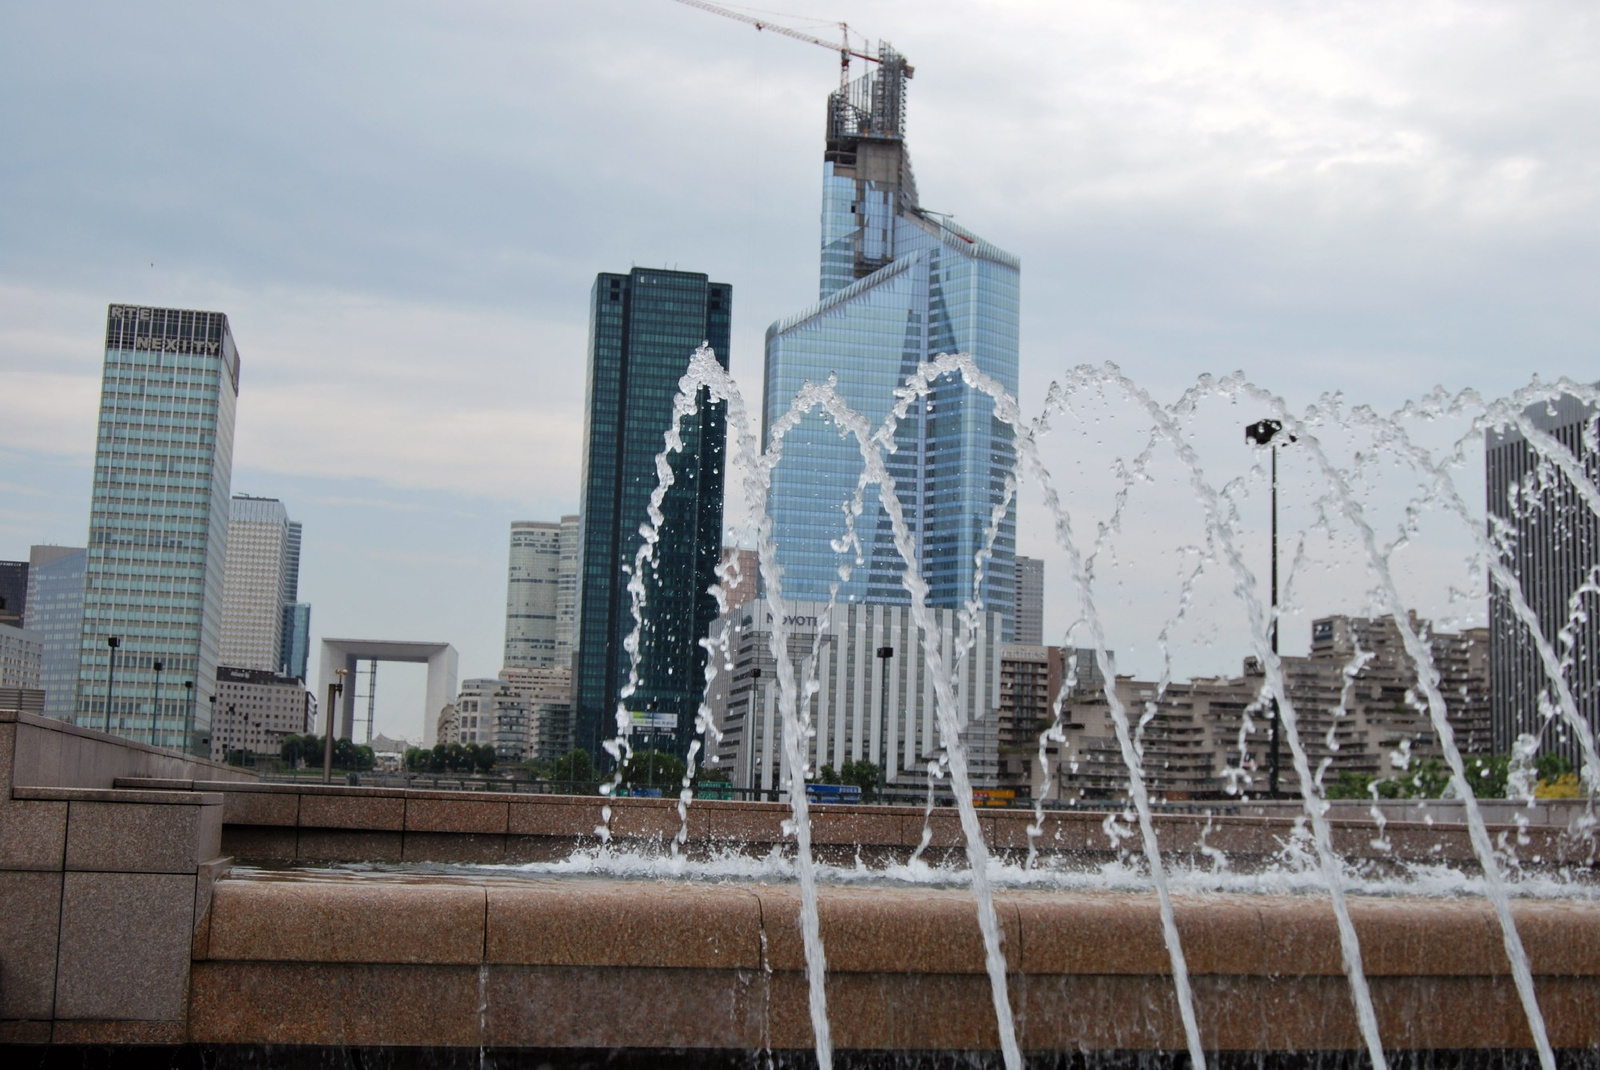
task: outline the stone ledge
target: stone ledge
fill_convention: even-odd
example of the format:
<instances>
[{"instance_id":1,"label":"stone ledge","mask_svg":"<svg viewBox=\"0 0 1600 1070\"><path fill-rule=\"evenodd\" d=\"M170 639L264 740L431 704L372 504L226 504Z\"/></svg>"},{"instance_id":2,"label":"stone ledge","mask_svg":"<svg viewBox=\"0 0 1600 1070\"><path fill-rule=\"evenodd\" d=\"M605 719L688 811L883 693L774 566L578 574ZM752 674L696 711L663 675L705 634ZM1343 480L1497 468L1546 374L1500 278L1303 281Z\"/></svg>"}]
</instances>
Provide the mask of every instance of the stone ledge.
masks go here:
<instances>
[{"instance_id":1,"label":"stone ledge","mask_svg":"<svg viewBox=\"0 0 1600 1070\"><path fill-rule=\"evenodd\" d=\"M159 805L219 806L224 804L224 795L218 792L196 792L177 790L142 790L17 786L12 789L12 798L22 800L43 800L77 802L129 803Z\"/></svg>"}]
</instances>

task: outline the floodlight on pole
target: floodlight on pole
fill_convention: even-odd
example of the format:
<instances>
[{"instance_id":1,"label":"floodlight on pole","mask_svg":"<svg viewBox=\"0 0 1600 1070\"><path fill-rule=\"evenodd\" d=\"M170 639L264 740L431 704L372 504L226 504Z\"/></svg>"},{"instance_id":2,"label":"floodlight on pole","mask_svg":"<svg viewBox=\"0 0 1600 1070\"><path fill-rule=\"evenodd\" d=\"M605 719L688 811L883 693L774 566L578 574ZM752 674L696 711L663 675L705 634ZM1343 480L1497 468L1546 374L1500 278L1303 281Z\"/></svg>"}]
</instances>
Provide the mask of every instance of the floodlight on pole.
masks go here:
<instances>
[{"instance_id":1,"label":"floodlight on pole","mask_svg":"<svg viewBox=\"0 0 1600 1070\"><path fill-rule=\"evenodd\" d=\"M107 636L106 643L109 649L108 660L108 678L105 717L105 731L108 735L111 731L111 715L114 690L114 677L117 651L121 645L120 636Z\"/></svg>"},{"instance_id":2,"label":"floodlight on pole","mask_svg":"<svg viewBox=\"0 0 1600 1070\"><path fill-rule=\"evenodd\" d=\"M1246 440L1256 445L1269 447L1271 454L1271 560L1270 572L1271 594L1269 628L1270 650L1275 660L1278 653L1279 582L1278 571L1278 507L1277 438L1283 430L1282 422L1274 419L1264 419L1245 427ZM1271 695L1271 716L1269 793L1272 798L1279 798L1280 762L1280 714L1276 695ZM1295 435L1286 435L1287 442L1295 442Z\"/></svg>"}]
</instances>

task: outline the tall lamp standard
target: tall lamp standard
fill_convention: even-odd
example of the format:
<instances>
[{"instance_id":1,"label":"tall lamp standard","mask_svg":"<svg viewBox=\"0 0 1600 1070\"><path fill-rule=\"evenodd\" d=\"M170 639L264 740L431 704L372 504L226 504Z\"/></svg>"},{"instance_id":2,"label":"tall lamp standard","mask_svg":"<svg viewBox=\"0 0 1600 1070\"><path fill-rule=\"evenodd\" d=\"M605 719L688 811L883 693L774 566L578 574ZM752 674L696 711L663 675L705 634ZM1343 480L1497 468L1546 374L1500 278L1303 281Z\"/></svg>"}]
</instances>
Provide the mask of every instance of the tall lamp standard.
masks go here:
<instances>
[{"instance_id":1,"label":"tall lamp standard","mask_svg":"<svg viewBox=\"0 0 1600 1070\"><path fill-rule=\"evenodd\" d=\"M158 746L158 728L160 713L160 690L161 674L164 668L162 659L154 659L152 666L154 673L154 690L152 716L151 746Z\"/></svg>"},{"instance_id":2,"label":"tall lamp standard","mask_svg":"<svg viewBox=\"0 0 1600 1070\"><path fill-rule=\"evenodd\" d=\"M348 669L337 669L336 674L339 679L329 684L328 697L328 710L326 720L327 735L326 739L322 783L331 783L331 776L334 747L336 702L343 690L342 677L348 674Z\"/></svg>"},{"instance_id":3,"label":"tall lamp standard","mask_svg":"<svg viewBox=\"0 0 1600 1070\"><path fill-rule=\"evenodd\" d=\"M185 680L184 685L185 691L184 714L184 725L180 749L186 752L189 748L189 742L193 727L194 697L194 685L192 680Z\"/></svg>"},{"instance_id":4,"label":"tall lamp standard","mask_svg":"<svg viewBox=\"0 0 1600 1070\"><path fill-rule=\"evenodd\" d=\"M880 698L880 744L876 756L878 760L878 801L882 802L883 790L886 784L887 752L889 745L889 712L888 708L890 687L889 672L889 662L896 652L891 644L877 647L875 653L880 662L881 693Z\"/></svg>"},{"instance_id":5,"label":"tall lamp standard","mask_svg":"<svg viewBox=\"0 0 1600 1070\"><path fill-rule=\"evenodd\" d=\"M1259 446L1267 446L1271 453L1271 611L1269 622L1270 650L1275 659L1279 651L1278 636L1279 583L1278 572L1278 503L1277 444L1275 440L1282 431L1282 422L1274 419L1264 419L1246 427L1245 434L1247 441ZM1277 698L1274 694L1271 699L1270 768L1269 793L1272 798L1279 798L1280 746L1280 715ZM1294 435L1288 435L1286 441L1295 442Z\"/></svg>"},{"instance_id":6,"label":"tall lamp standard","mask_svg":"<svg viewBox=\"0 0 1600 1070\"><path fill-rule=\"evenodd\" d=\"M105 718L105 731L108 735L111 731L111 715L114 690L114 677L117 651L121 644L120 638L116 636L108 636L106 642L109 649L108 678Z\"/></svg>"}]
</instances>

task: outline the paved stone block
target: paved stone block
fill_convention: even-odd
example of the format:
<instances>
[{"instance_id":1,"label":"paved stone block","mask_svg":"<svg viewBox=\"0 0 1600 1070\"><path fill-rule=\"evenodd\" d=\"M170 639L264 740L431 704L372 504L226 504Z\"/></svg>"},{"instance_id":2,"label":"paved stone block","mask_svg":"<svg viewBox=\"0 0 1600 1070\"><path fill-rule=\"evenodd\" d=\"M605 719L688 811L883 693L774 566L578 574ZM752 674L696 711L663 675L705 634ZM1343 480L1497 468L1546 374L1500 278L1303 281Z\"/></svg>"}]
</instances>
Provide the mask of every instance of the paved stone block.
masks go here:
<instances>
[{"instance_id":1,"label":"paved stone block","mask_svg":"<svg viewBox=\"0 0 1600 1070\"><path fill-rule=\"evenodd\" d=\"M1170 960L1162 934L1159 906L1154 896L1132 896L1109 893L1050 895L1035 893L1011 893L1005 898L1014 904L1020 920L1022 953L1012 967L1029 974L1064 975L1087 974L1170 974Z\"/></svg>"},{"instance_id":2,"label":"paved stone block","mask_svg":"<svg viewBox=\"0 0 1600 1070\"><path fill-rule=\"evenodd\" d=\"M494 966L489 969L485 1043L497 1047L556 1048L714 1048L756 1050L765 1044L762 1024L767 978L758 970L628 969Z\"/></svg>"},{"instance_id":3,"label":"paved stone block","mask_svg":"<svg viewBox=\"0 0 1600 1070\"><path fill-rule=\"evenodd\" d=\"M810 810L812 842L818 845L865 845L880 844L905 846L905 815L894 808L817 807Z\"/></svg>"},{"instance_id":4,"label":"paved stone block","mask_svg":"<svg viewBox=\"0 0 1600 1070\"><path fill-rule=\"evenodd\" d=\"M1353 897L1346 899L1360 946L1363 970L1369 976L1490 976L1504 973L1509 969L1492 907L1484 900L1424 900Z\"/></svg>"},{"instance_id":5,"label":"paved stone block","mask_svg":"<svg viewBox=\"0 0 1600 1070\"><path fill-rule=\"evenodd\" d=\"M202 1044L292 1044L296 1045L477 1047L479 1043L480 967L258 962L207 962L195 964L191 981L190 1040Z\"/></svg>"},{"instance_id":6,"label":"paved stone block","mask_svg":"<svg viewBox=\"0 0 1600 1070\"><path fill-rule=\"evenodd\" d=\"M299 821L300 796L296 793L245 791L224 791L223 822L228 825L257 825L294 827Z\"/></svg>"},{"instance_id":7,"label":"paved stone block","mask_svg":"<svg viewBox=\"0 0 1600 1070\"><path fill-rule=\"evenodd\" d=\"M366 831L301 827L296 846L296 860L304 862L341 861L399 862L403 860L403 834L398 831Z\"/></svg>"},{"instance_id":8,"label":"paved stone block","mask_svg":"<svg viewBox=\"0 0 1600 1070\"><path fill-rule=\"evenodd\" d=\"M933 1050L956 1051L993 1050L1000 1046L989 978L979 975L863 973L829 974L826 986L830 1016L830 1031L837 1048L864 1050ZM813 1044L808 1001L808 983L803 973L776 973L771 980L771 1042L774 1047L807 1047Z\"/></svg>"},{"instance_id":9,"label":"paved stone block","mask_svg":"<svg viewBox=\"0 0 1600 1070\"><path fill-rule=\"evenodd\" d=\"M481 885L445 883L413 884L387 880L355 878L343 880L263 879L217 881L212 891L208 954L212 960L237 960L455 964L481 962L484 948L485 894Z\"/></svg>"},{"instance_id":10,"label":"paved stone block","mask_svg":"<svg viewBox=\"0 0 1600 1070\"><path fill-rule=\"evenodd\" d=\"M62 875L58 872L0 872L0 908L5 919L0 925L0 1019L47 1019L52 1017L61 901Z\"/></svg>"},{"instance_id":11,"label":"paved stone block","mask_svg":"<svg viewBox=\"0 0 1600 1070\"><path fill-rule=\"evenodd\" d=\"M412 796L405 800L405 831L452 833L506 834L508 827L509 803L504 799L495 799L430 796Z\"/></svg>"},{"instance_id":12,"label":"paved stone block","mask_svg":"<svg viewBox=\"0 0 1600 1070\"><path fill-rule=\"evenodd\" d=\"M385 796L370 796L339 794L314 794L309 792L300 796L299 823L302 828L327 828L347 830L387 830L400 831L404 826L405 799L401 795Z\"/></svg>"},{"instance_id":13,"label":"paved stone block","mask_svg":"<svg viewBox=\"0 0 1600 1070\"><path fill-rule=\"evenodd\" d=\"M0 1045L43 1045L51 1042L52 1022L45 1021L0 1020Z\"/></svg>"},{"instance_id":14,"label":"paved stone block","mask_svg":"<svg viewBox=\"0 0 1600 1070\"><path fill-rule=\"evenodd\" d=\"M619 799L612 802L611 829L613 836L619 839L635 839L668 842L678 834L681 823L676 807L676 801L637 799Z\"/></svg>"},{"instance_id":15,"label":"paved stone block","mask_svg":"<svg viewBox=\"0 0 1600 1070\"><path fill-rule=\"evenodd\" d=\"M985 954L976 904L969 891L962 889L896 889L886 895L883 889L826 887L819 890L818 923L830 972L963 974L986 972ZM806 963L800 923L801 897L797 886L756 886L753 890L760 899L767 937L767 962L776 971L803 971ZM997 916L1002 928L1002 952L1010 956L1020 946L1016 909L1004 901L997 903Z\"/></svg>"},{"instance_id":16,"label":"paved stone block","mask_svg":"<svg viewBox=\"0 0 1600 1070\"><path fill-rule=\"evenodd\" d=\"M203 855L207 858L217 855L221 842L205 844L203 828L205 810L220 811L220 806L158 805L139 803L73 801L69 808L65 868L78 871L194 873Z\"/></svg>"},{"instance_id":17,"label":"paved stone block","mask_svg":"<svg viewBox=\"0 0 1600 1070\"><path fill-rule=\"evenodd\" d=\"M69 872L64 877L56 1016L61 1019L159 1020L182 1018L186 980L192 944L195 876L174 874Z\"/></svg>"},{"instance_id":18,"label":"paved stone block","mask_svg":"<svg viewBox=\"0 0 1600 1070\"><path fill-rule=\"evenodd\" d=\"M52 1043L58 1045L123 1047L134 1046L169 1046L183 1044L187 1038L186 1024L183 1020L160 1021L113 1021L88 1020L84 1021L58 1021L53 1024Z\"/></svg>"},{"instance_id":19,"label":"paved stone block","mask_svg":"<svg viewBox=\"0 0 1600 1070\"><path fill-rule=\"evenodd\" d=\"M64 863L68 804L64 802L15 800L0 797L0 870L60 870ZM4 784L0 782L0 792L7 793Z\"/></svg>"},{"instance_id":20,"label":"paved stone block","mask_svg":"<svg viewBox=\"0 0 1600 1070\"><path fill-rule=\"evenodd\" d=\"M517 884L493 884L488 887L487 959L492 963L740 969L761 967L761 905L747 888L670 882L531 881Z\"/></svg>"},{"instance_id":21,"label":"paved stone block","mask_svg":"<svg viewBox=\"0 0 1600 1070\"><path fill-rule=\"evenodd\" d=\"M691 839L700 838L716 843L747 844L768 844L785 842L791 838L784 832L784 824L789 818L789 809L764 806L728 806L711 803L699 803L690 807Z\"/></svg>"},{"instance_id":22,"label":"paved stone block","mask_svg":"<svg viewBox=\"0 0 1600 1070\"><path fill-rule=\"evenodd\" d=\"M568 796L522 796L509 799L509 820L508 829L511 834L562 837L591 836L601 821L602 800L596 797Z\"/></svg>"},{"instance_id":23,"label":"paved stone block","mask_svg":"<svg viewBox=\"0 0 1600 1070\"><path fill-rule=\"evenodd\" d=\"M1549 900L1513 900L1511 908L1512 916L1535 975L1600 977L1600 911L1596 911L1592 902ZM1495 944L1503 947L1499 922L1493 921ZM1501 969L1510 970L1503 949L1496 953L1496 961L1506 963Z\"/></svg>"}]
</instances>

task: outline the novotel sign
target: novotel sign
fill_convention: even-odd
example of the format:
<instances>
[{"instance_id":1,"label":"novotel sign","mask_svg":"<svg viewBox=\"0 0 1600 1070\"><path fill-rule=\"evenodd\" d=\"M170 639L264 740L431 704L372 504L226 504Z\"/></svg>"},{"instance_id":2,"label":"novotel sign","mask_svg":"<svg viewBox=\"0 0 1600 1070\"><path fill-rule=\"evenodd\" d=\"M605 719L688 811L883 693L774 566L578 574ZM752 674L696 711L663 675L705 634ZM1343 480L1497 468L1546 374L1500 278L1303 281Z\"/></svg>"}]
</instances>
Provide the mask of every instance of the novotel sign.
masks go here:
<instances>
[{"instance_id":1,"label":"novotel sign","mask_svg":"<svg viewBox=\"0 0 1600 1070\"><path fill-rule=\"evenodd\" d=\"M783 616L783 626L790 627L814 628L818 627L818 619L816 615L787 614ZM774 618L770 611L766 616L766 621L769 625L773 623Z\"/></svg>"}]
</instances>

